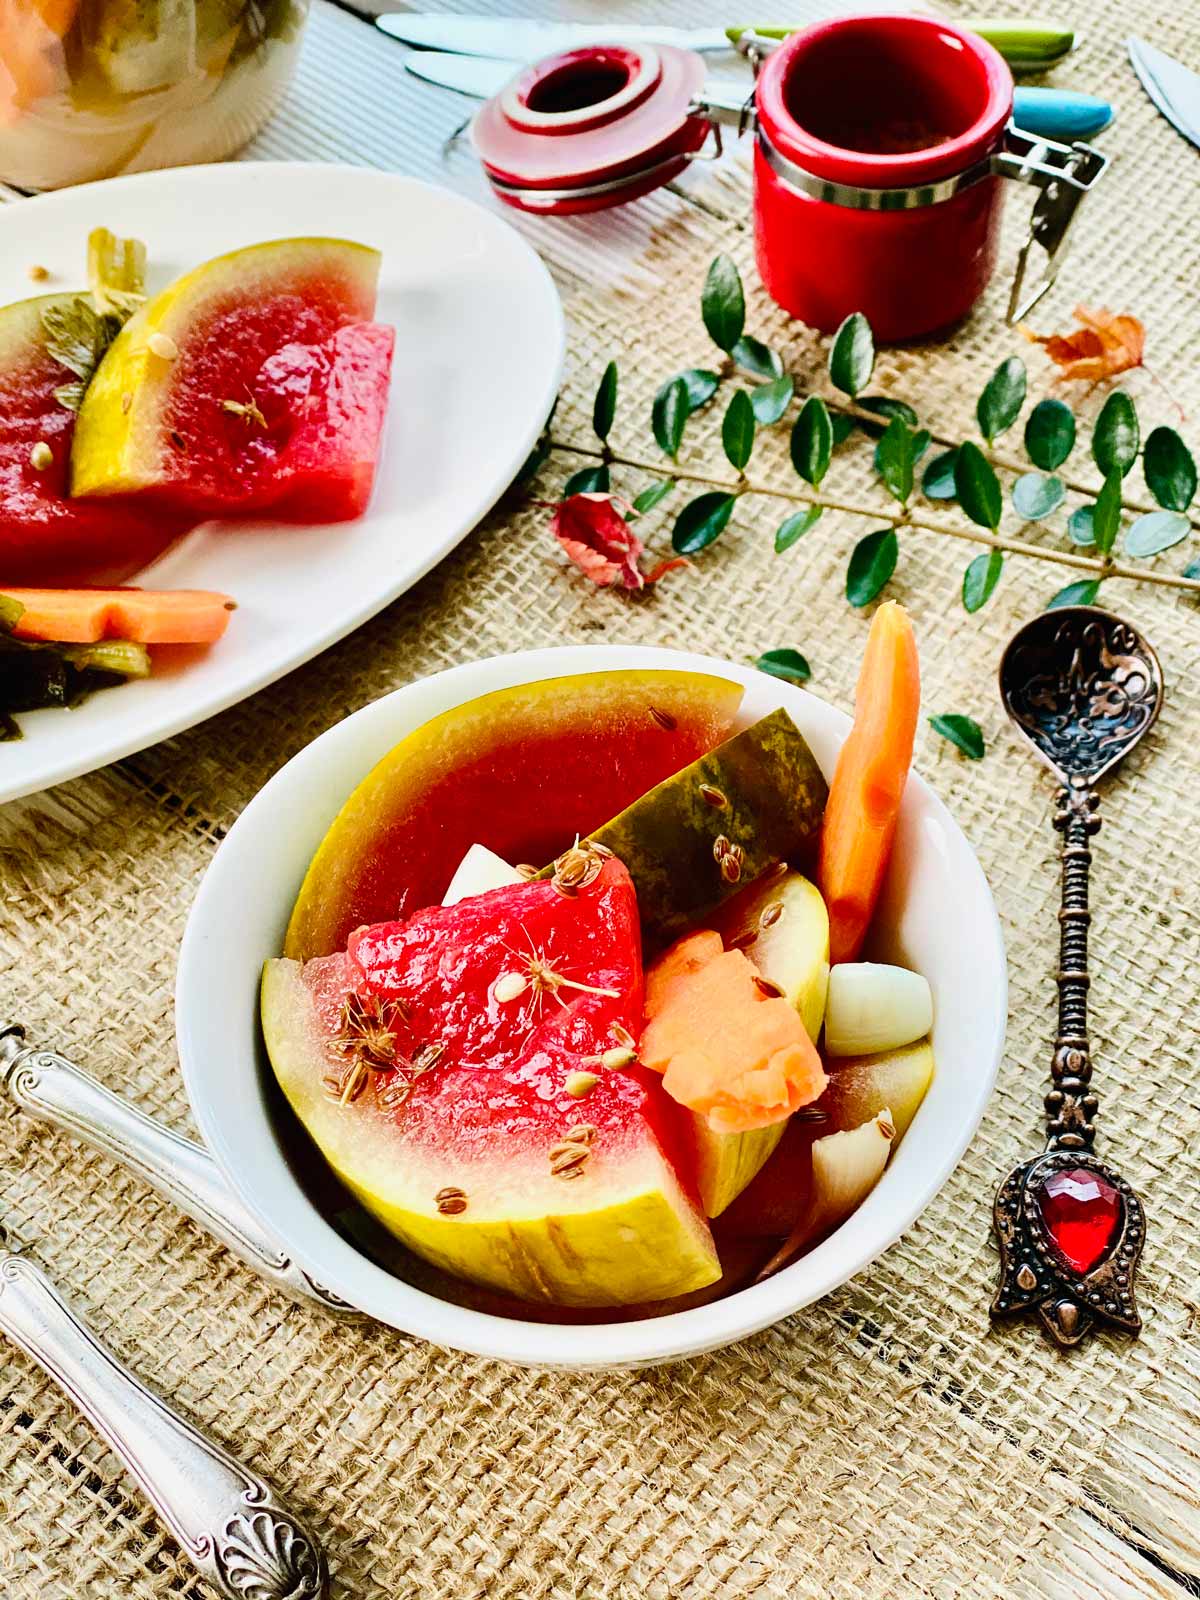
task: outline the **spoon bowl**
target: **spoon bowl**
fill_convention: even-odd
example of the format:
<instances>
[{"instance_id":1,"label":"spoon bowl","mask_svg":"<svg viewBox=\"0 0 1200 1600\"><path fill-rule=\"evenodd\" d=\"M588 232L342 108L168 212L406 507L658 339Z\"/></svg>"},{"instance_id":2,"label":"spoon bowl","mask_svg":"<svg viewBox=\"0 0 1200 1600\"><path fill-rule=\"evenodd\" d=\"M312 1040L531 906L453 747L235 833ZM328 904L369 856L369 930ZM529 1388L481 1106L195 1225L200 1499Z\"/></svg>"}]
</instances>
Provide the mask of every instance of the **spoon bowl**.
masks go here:
<instances>
[{"instance_id":1,"label":"spoon bowl","mask_svg":"<svg viewBox=\"0 0 1200 1600\"><path fill-rule=\"evenodd\" d=\"M1000 690L1006 711L1018 730L1064 786L1092 785L1116 766L1142 738L1156 720L1163 700L1163 676L1155 651L1131 625L1099 607L1073 606L1043 612L1013 635L1000 664Z\"/></svg>"}]
</instances>

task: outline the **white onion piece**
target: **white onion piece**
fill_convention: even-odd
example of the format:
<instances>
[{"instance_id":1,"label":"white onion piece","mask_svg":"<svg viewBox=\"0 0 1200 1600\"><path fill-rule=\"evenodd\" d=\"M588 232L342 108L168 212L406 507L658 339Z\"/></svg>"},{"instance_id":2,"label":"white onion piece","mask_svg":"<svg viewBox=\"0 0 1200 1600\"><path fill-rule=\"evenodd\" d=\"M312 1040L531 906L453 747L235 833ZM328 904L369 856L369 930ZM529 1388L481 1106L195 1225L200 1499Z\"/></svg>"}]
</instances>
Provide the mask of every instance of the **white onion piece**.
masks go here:
<instances>
[{"instance_id":1,"label":"white onion piece","mask_svg":"<svg viewBox=\"0 0 1200 1600\"><path fill-rule=\"evenodd\" d=\"M443 898L443 905L449 906L469 897L476 896L500 887L514 885L523 881L521 875L493 851L477 843L472 845L457 868Z\"/></svg>"},{"instance_id":2,"label":"white onion piece","mask_svg":"<svg viewBox=\"0 0 1200 1600\"><path fill-rule=\"evenodd\" d=\"M895 1135L890 1109L884 1108L873 1118L854 1129L827 1135L815 1141L812 1148L814 1187L814 1230L823 1232L845 1220L866 1197L878 1181L886 1165Z\"/></svg>"},{"instance_id":3,"label":"white onion piece","mask_svg":"<svg viewBox=\"0 0 1200 1600\"><path fill-rule=\"evenodd\" d=\"M873 963L845 963L834 966L830 974L825 1015L825 1045L830 1056L856 1056L900 1048L928 1034L932 1024L932 998L929 984L921 974L897 966Z\"/></svg>"}]
</instances>

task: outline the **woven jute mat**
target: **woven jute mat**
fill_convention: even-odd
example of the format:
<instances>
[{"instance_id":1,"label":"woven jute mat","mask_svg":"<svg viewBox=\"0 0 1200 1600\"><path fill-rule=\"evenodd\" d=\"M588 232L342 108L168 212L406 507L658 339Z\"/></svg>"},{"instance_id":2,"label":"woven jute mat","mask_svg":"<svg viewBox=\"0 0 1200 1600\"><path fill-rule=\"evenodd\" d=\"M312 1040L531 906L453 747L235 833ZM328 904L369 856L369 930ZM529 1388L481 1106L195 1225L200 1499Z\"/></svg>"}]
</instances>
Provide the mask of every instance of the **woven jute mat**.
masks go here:
<instances>
[{"instance_id":1,"label":"woven jute mat","mask_svg":"<svg viewBox=\"0 0 1200 1600\"><path fill-rule=\"evenodd\" d=\"M959 819L991 879L1009 946L1012 1021L998 1088L968 1155L921 1220L872 1268L820 1304L736 1348L658 1370L574 1377L505 1368L431 1347L382 1328L342 1326L283 1300L109 1160L0 1112L0 1193L6 1220L122 1357L274 1483L327 1540L338 1596L476 1600L689 1600L700 1596L1110 1599L1184 1594L1164 1569L1200 1576L1200 1269L1194 995L1200 960L1196 864L1200 856L1200 627L1194 595L1115 579L1104 593L1158 647L1169 689L1161 723L1106 793L1096 851L1093 1010L1103 1144L1148 1200L1144 1336L1136 1345L1099 1335L1064 1359L1030 1327L990 1329L985 1308L996 1262L987 1227L995 1177L1036 1144L1052 1021L1058 882L1051 785L1005 727L993 683L1003 641L1074 573L1039 557L1010 557L999 591L973 620L960 608L960 573L979 545L921 530L905 532L892 593L909 607L920 636L926 712L966 711L983 725L989 754L975 765L923 728L916 761ZM114 768L1 812L3 1009L173 1127L191 1127L173 1048L171 987L184 918L220 837L265 779L313 736L381 693L425 674L489 653L563 642L652 642L746 658L788 644L810 656L816 693L848 706L868 620L841 597L846 555L870 523L833 513L784 557L772 554L772 531L790 504L766 492L745 497L723 541L641 603L594 590L566 565L538 508L501 508L413 592L337 648L237 709ZM1111 0L1076 7L1086 37L1070 79L1118 102L1113 171L1083 217L1061 286L1035 319L1043 329L1063 322L1076 299L1138 312L1148 324L1150 355L1191 417L1200 414L1200 376L1193 367L1198 160L1148 106L1123 63L1120 38L1135 27L1185 59L1200 57L1195 19ZM199 1600L203 1590L108 1452L30 1362L0 1348L0 1592L14 1600ZM648 428L649 399L663 375L712 353L698 321L698 290L711 255L731 251L750 285L749 328L782 350L802 389L821 385L821 342L773 311L752 273L744 167L710 176L682 226L655 239L631 292L571 292L571 366L540 496L585 457L594 382L610 355L621 367L616 456L660 467ZM905 396L939 434L967 432L975 396L996 360L1026 353L1036 396L1051 392L1049 370L1001 321L1002 287L946 343L882 356L874 387ZM879 501L864 444L840 452L826 487L851 503ZM694 420L680 467L726 481L714 419ZM761 440L749 476L766 490L794 489L782 437ZM1175 419L1169 400L1141 373L1129 380L1147 421ZM1011 201L1003 267L1011 268L1025 204ZM652 474L617 464L613 476L631 494ZM1187 546L1155 564L1182 568ZM1082 448L1071 466L1092 484Z\"/></svg>"}]
</instances>

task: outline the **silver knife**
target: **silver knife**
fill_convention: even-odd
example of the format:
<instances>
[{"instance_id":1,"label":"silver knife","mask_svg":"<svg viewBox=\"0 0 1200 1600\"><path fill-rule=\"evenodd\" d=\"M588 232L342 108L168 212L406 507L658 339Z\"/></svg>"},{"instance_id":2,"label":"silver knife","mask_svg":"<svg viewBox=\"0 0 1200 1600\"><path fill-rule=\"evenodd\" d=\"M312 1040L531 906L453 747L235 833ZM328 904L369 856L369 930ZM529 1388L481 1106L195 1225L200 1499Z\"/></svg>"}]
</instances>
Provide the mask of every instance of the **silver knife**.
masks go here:
<instances>
[{"instance_id":1,"label":"silver knife","mask_svg":"<svg viewBox=\"0 0 1200 1600\"><path fill-rule=\"evenodd\" d=\"M1127 48L1131 63L1146 93L1157 108L1179 133L1200 148L1200 75L1139 37L1132 37L1127 40Z\"/></svg>"},{"instance_id":2,"label":"silver knife","mask_svg":"<svg viewBox=\"0 0 1200 1600\"><path fill-rule=\"evenodd\" d=\"M410 45L468 55L497 57L533 61L551 53L599 43L671 45L703 52L730 51L733 47L722 28L698 29L624 23L560 23L545 20L419 13L389 13L375 17L376 25L388 35Z\"/></svg>"},{"instance_id":3,"label":"silver knife","mask_svg":"<svg viewBox=\"0 0 1200 1600\"><path fill-rule=\"evenodd\" d=\"M1112 107L1094 97L1064 94L1059 91L1018 87L1014 92L1014 122L1026 132L1066 142L1095 135L1112 119ZM475 98L487 99L499 92L524 65L513 59L497 60L432 51L414 51L403 58L407 71L423 81ZM736 102L750 92L751 82L748 76L741 80L709 78L708 89L722 95L728 89Z\"/></svg>"},{"instance_id":4,"label":"silver knife","mask_svg":"<svg viewBox=\"0 0 1200 1600\"><path fill-rule=\"evenodd\" d=\"M779 40L791 30L778 24L747 24L724 28L688 28L620 22L562 23L545 20L413 12L378 13L367 0L341 0L342 4L371 21L391 37L417 47L463 54L536 60L550 53L598 43L624 42L632 44L673 45L703 53L731 52L740 33L754 31ZM968 17L961 24L991 41L1015 71L1043 71L1068 55L1075 45L1074 31L1049 21Z\"/></svg>"}]
</instances>

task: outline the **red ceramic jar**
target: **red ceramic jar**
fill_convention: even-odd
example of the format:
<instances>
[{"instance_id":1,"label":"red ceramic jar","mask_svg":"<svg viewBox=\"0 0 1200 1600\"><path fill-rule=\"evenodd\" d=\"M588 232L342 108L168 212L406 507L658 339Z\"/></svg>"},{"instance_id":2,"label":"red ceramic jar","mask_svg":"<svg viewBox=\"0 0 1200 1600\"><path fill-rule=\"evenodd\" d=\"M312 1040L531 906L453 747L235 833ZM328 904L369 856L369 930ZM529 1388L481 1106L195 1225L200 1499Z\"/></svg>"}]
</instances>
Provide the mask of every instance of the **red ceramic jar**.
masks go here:
<instances>
[{"instance_id":1,"label":"red ceramic jar","mask_svg":"<svg viewBox=\"0 0 1200 1600\"><path fill-rule=\"evenodd\" d=\"M791 36L764 64L758 80L754 210L758 267L767 290L786 311L813 326L832 332L850 312L863 311L879 339L893 341L924 335L955 322L975 304L993 272L1003 187L986 165L1001 146L1012 107L1012 75L1000 54L981 38L944 21L920 16L862 14L817 24Z\"/></svg>"}]
</instances>

